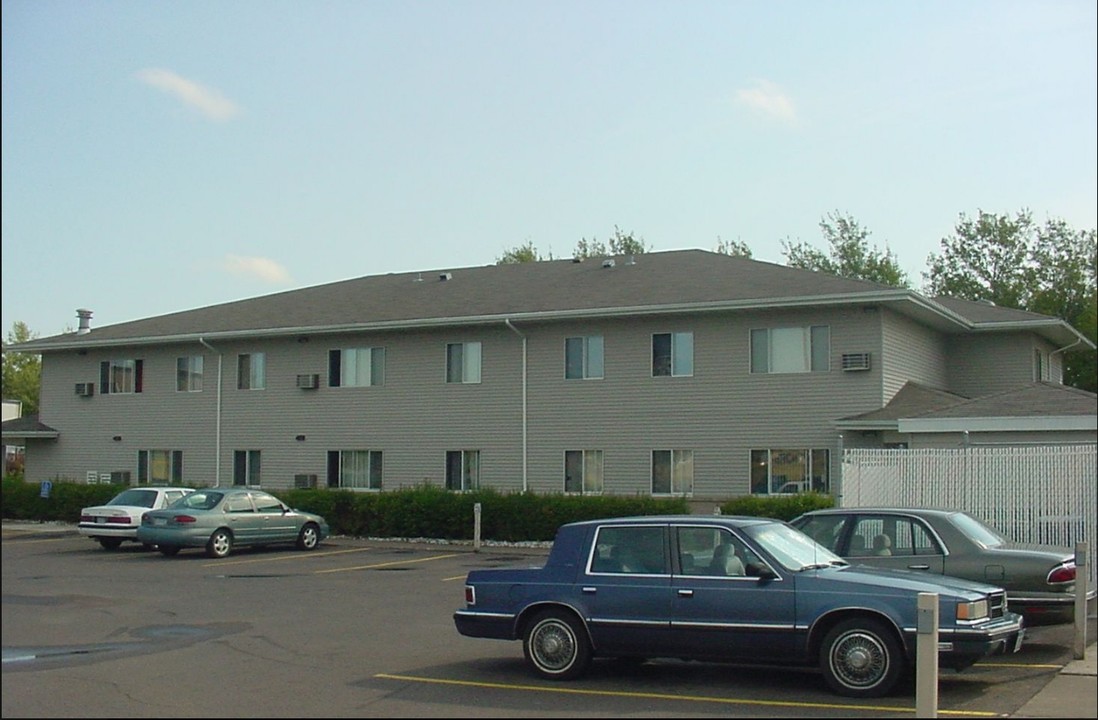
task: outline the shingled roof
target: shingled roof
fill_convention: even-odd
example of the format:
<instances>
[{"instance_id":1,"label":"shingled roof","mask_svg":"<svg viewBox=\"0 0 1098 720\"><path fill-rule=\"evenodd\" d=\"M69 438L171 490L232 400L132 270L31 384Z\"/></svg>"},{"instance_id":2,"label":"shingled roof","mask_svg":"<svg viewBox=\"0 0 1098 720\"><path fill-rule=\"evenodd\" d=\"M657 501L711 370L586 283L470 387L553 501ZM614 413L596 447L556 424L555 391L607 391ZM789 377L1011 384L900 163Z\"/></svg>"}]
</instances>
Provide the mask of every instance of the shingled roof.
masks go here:
<instances>
[{"instance_id":1,"label":"shingled roof","mask_svg":"<svg viewBox=\"0 0 1098 720\"><path fill-rule=\"evenodd\" d=\"M743 308L784 307L848 303L893 303L898 311L914 315L947 331L964 331L967 318L913 291L702 250L680 250L582 261L556 260L368 276L195 309L30 341L10 348L19 351L44 351L117 344L217 338L435 326L490 322ZM1078 337L1070 327L1055 318L1026 314L1058 339Z\"/></svg>"}]
</instances>

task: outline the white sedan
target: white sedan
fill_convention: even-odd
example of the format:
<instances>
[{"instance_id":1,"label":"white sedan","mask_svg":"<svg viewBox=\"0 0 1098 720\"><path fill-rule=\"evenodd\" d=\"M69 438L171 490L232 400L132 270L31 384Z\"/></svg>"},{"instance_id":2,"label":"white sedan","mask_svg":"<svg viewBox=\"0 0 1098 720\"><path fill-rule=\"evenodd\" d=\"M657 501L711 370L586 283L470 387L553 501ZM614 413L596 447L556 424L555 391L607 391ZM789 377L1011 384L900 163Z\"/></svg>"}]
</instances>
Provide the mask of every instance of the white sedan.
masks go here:
<instances>
[{"instance_id":1,"label":"white sedan","mask_svg":"<svg viewBox=\"0 0 1098 720\"><path fill-rule=\"evenodd\" d=\"M78 528L79 533L99 542L104 549L115 550L125 541L137 541L136 535L143 514L150 510L162 509L194 491L193 488L173 487L142 487L126 489L117 495L105 505L85 508L82 510Z\"/></svg>"}]
</instances>

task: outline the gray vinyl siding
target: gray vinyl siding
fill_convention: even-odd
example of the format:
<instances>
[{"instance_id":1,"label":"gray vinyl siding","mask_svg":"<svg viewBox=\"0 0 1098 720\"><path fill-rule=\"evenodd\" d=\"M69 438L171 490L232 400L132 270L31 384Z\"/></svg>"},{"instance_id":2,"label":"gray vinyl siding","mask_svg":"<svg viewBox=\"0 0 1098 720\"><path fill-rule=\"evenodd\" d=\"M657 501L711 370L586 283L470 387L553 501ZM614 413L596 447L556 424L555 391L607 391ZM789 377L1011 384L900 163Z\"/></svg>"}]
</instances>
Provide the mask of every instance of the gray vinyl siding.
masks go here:
<instances>
[{"instance_id":1,"label":"gray vinyl siding","mask_svg":"<svg viewBox=\"0 0 1098 720\"><path fill-rule=\"evenodd\" d=\"M864 323L860 311L820 311L808 313L727 313L544 325L528 329L529 377L528 402L530 486L537 492L562 492L564 452L568 450L602 450L604 454L604 487L607 494L651 493L651 454L654 449L694 451L694 497L721 498L749 492L751 450L771 448L825 448L831 450L834 478L839 436L830 423L837 418L881 406L879 371L844 373L840 368L840 354L879 345L875 324ZM750 374L750 332L753 328L823 325L831 326L830 373ZM694 335L694 375L690 377L652 377L652 334L691 331ZM567 336L604 336L605 370L602 380L564 380L564 343Z\"/></svg>"},{"instance_id":2,"label":"gray vinyl siding","mask_svg":"<svg viewBox=\"0 0 1098 720\"><path fill-rule=\"evenodd\" d=\"M944 390L949 389L948 372L950 361L945 340L942 335L899 314L882 309L882 344L883 398L886 403L909 381Z\"/></svg>"},{"instance_id":3,"label":"gray vinyl siding","mask_svg":"<svg viewBox=\"0 0 1098 720\"><path fill-rule=\"evenodd\" d=\"M952 336L946 341L949 355L949 390L970 397L975 397L1011 389L1034 380L1034 347L1040 347L1046 354L1054 349L1051 345L1039 340L1031 333L1020 333Z\"/></svg>"}]
</instances>

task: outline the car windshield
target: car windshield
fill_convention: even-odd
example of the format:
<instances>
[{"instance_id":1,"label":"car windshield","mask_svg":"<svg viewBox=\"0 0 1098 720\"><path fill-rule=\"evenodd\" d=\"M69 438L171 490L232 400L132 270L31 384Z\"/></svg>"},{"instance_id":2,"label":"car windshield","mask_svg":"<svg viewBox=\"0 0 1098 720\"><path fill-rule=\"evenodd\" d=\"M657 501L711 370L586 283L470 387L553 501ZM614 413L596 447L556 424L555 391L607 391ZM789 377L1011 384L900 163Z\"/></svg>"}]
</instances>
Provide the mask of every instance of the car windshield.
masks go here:
<instances>
[{"instance_id":1,"label":"car windshield","mask_svg":"<svg viewBox=\"0 0 1098 720\"><path fill-rule=\"evenodd\" d=\"M815 541L804 533L790 526L778 523L747 526L743 531L751 537L765 550L787 569L797 571L822 567L847 565L846 561Z\"/></svg>"},{"instance_id":2,"label":"car windshield","mask_svg":"<svg viewBox=\"0 0 1098 720\"><path fill-rule=\"evenodd\" d=\"M961 512L957 512L952 515L954 522L961 531L972 540L985 548L998 547L1006 543L1006 539L994 530L968 514Z\"/></svg>"},{"instance_id":3,"label":"car windshield","mask_svg":"<svg viewBox=\"0 0 1098 720\"><path fill-rule=\"evenodd\" d=\"M124 491L110 500L107 504L112 505L131 506L151 508L154 506L157 496L156 490L138 489L132 489Z\"/></svg>"},{"instance_id":4,"label":"car windshield","mask_svg":"<svg viewBox=\"0 0 1098 720\"><path fill-rule=\"evenodd\" d=\"M175 508L182 508L198 510L208 510L213 508L218 505L225 493L217 491L196 491L178 500L169 507Z\"/></svg>"}]
</instances>

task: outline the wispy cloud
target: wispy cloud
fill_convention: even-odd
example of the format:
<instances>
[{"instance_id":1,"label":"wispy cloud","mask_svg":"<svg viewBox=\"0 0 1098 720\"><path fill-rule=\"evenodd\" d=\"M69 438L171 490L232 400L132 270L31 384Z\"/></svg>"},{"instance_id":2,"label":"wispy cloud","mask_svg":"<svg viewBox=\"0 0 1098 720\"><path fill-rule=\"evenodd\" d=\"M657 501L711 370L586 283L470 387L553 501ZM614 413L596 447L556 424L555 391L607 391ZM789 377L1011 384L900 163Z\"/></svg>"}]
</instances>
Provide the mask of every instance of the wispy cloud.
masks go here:
<instances>
[{"instance_id":1,"label":"wispy cloud","mask_svg":"<svg viewBox=\"0 0 1098 720\"><path fill-rule=\"evenodd\" d=\"M757 80L752 88L741 89L737 91L737 101L753 111L782 121L788 124L794 124L797 120L796 112L792 99L776 84L767 80Z\"/></svg>"},{"instance_id":2,"label":"wispy cloud","mask_svg":"<svg viewBox=\"0 0 1098 720\"><path fill-rule=\"evenodd\" d=\"M227 255L222 264L223 269L232 274L254 277L271 284L282 284L290 281L290 276L288 272L282 265L268 258Z\"/></svg>"},{"instance_id":3,"label":"wispy cloud","mask_svg":"<svg viewBox=\"0 0 1098 720\"><path fill-rule=\"evenodd\" d=\"M238 114L239 110L238 106L215 90L183 77L168 70L153 68L148 68L137 72L138 79L146 84L168 93L185 104L199 111L209 119L221 121L228 120Z\"/></svg>"}]
</instances>

